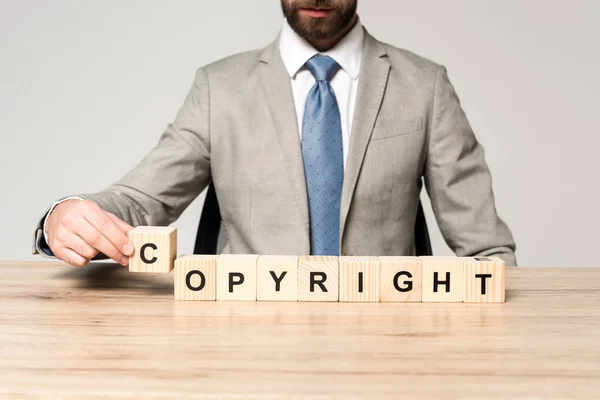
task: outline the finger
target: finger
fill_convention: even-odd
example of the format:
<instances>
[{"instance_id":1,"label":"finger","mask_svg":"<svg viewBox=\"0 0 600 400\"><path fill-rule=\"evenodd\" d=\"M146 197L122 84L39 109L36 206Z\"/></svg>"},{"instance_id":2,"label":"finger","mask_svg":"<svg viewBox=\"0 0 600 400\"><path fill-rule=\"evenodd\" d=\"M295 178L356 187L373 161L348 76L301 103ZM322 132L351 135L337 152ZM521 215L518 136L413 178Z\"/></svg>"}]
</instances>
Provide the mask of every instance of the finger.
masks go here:
<instances>
[{"instance_id":1,"label":"finger","mask_svg":"<svg viewBox=\"0 0 600 400\"><path fill-rule=\"evenodd\" d=\"M124 234L128 235L129 232L135 228L113 214L108 212L105 212L121 230Z\"/></svg>"},{"instance_id":2,"label":"finger","mask_svg":"<svg viewBox=\"0 0 600 400\"><path fill-rule=\"evenodd\" d=\"M76 267L81 268L88 264L91 261L80 255L71 249L62 247L56 251L55 256L59 259L71 265Z\"/></svg>"},{"instance_id":3,"label":"finger","mask_svg":"<svg viewBox=\"0 0 600 400\"><path fill-rule=\"evenodd\" d=\"M83 216L94 228L104 236L121 255L121 257L131 255L133 252L133 247L127 235L126 236L110 217L98 206L94 203L87 203L87 209Z\"/></svg>"},{"instance_id":4,"label":"finger","mask_svg":"<svg viewBox=\"0 0 600 400\"><path fill-rule=\"evenodd\" d=\"M74 233L83 239L88 244L100 252L117 262L123 265L128 265L129 258L116 248L105 236L86 220L74 228Z\"/></svg>"},{"instance_id":5,"label":"finger","mask_svg":"<svg viewBox=\"0 0 600 400\"><path fill-rule=\"evenodd\" d=\"M79 236L73 233L69 238L69 239L65 241L65 247L69 248L81 256L87 259L92 259L98 255L98 250L93 247L87 243L84 239Z\"/></svg>"}]
</instances>

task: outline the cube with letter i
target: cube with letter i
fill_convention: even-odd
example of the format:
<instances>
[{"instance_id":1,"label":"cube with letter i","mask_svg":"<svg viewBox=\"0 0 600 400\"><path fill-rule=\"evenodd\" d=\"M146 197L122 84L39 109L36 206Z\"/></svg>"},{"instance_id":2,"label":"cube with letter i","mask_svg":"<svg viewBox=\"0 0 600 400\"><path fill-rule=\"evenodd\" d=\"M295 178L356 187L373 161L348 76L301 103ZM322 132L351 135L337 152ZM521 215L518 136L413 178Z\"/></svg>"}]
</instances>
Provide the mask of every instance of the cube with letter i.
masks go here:
<instances>
[{"instance_id":1,"label":"cube with letter i","mask_svg":"<svg viewBox=\"0 0 600 400\"><path fill-rule=\"evenodd\" d=\"M174 290L175 300L200 301L212 301L216 300L216 265L217 255L192 255L190 256L182 256L176 259L175 263L174 284Z\"/></svg>"},{"instance_id":2,"label":"cube with letter i","mask_svg":"<svg viewBox=\"0 0 600 400\"><path fill-rule=\"evenodd\" d=\"M129 263L129 271L134 272L163 273L169 273L174 267L177 251L177 230L173 227L156 227L142 226L137 227L130 231L129 237L134 247L134 253L130 256Z\"/></svg>"},{"instance_id":3,"label":"cube with letter i","mask_svg":"<svg viewBox=\"0 0 600 400\"><path fill-rule=\"evenodd\" d=\"M333 302L337 302L339 297L339 284L338 280L339 274L339 258L335 256L300 256L298 263L298 301Z\"/></svg>"},{"instance_id":4,"label":"cube with letter i","mask_svg":"<svg viewBox=\"0 0 600 400\"><path fill-rule=\"evenodd\" d=\"M419 257L379 256L381 267L381 291L380 302L422 302L422 265Z\"/></svg>"},{"instance_id":5,"label":"cube with letter i","mask_svg":"<svg viewBox=\"0 0 600 400\"><path fill-rule=\"evenodd\" d=\"M380 262L378 257L362 257L344 256L339 258L339 302L379 302L380 296Z\"/></svg>"},{"instance_id":6,"label":"cube with letter i","mask_svg":"<svg viewBox=\"0 0 600 400\"><path fill-rule=\"evenodd\" d=\"M464 302L465 278L465 272L462 259L458 257L443 257L428 256L424 257L420 257L422 264L422 302Z\"/></svg>"},{"instance_id":7,"label":"cube with letter i","mask_svg":"<svg viewBox=\"0 0 600 400\"><path fill-rule=\"evenodd\" d=\"M217 300L252 301L256 301L257 277L257 261L260 255L223 254L218 257L216 262L217 268Z\"/></svg>"},{"instance_id":8,"label":"cube with letter i","mask_svg":"<svg viewBox=\"0 0 600 400\"><path fill-rule=\"evenodd\" d=\"M257 301L297 301L297 284L298 256L287 256L261 255L258 260L257 267Z\"/></svg>"},{"instance_id":9,"label":"cube with letter i","mask_svg":"<svg viewBox=\"0 0 600 400\"><path fill-rule=\"evenodd\" d=\"M465 302L470 303L505 303L505 264L503 260L497 257L471 257L463 259L465 266L466 279L465 296Z\"/></svg>"}]
</instances>

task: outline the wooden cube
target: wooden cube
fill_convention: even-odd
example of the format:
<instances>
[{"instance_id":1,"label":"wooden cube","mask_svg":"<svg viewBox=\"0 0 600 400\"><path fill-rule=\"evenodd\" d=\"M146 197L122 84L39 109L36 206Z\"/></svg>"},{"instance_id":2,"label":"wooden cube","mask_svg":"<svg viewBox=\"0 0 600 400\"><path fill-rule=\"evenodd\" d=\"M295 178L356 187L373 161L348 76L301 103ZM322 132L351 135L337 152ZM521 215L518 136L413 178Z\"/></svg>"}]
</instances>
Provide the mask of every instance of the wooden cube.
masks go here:
<instances>
[{"instance_id":1,"label":"wooden cube","mask_svg":"<svg viewBox=\"0 0 600 400\"><path fill-rule=\"evenodd\" d=\"M422 302L422 267L421 260L417 257L403 257L387 256L385 257L379 257L381 268L381 291L380 302Z\"/></svg>"},{"instance_id":2,"label":"wooden cube","mask_svg":"<svg viewBox=\"0 0 600 400\"><path fill-rule=\"evenodd\" d=\"M174 289L175 300L198 301L212 301L216 300L216 255L193 255L191 256L184 256L177 258L175 262L174 285Z\"/></svg>"},{"instance_id":3,"label":"wooden cube","mask_svg":"<svg viewBox=\"0 0 600 400\"><path fill-rule=\"evenodd\" d=\"M465 272L462 259L455 257L420 257L422 264L422 302L464 302L465 280Z\"/></svg>"},{"instance_id":4,"label":"wooden cube","mask_svg":"<svg viewBox=\"0 0 600 400\"><path fill-rule=\"evenodd\" d=\"M465 302L470 303L505 303L505 264L503 260L497 257L473 257L463 259L465 266L466 281L465 294Z\"/></svg>"},{"instance_id":5,"label":"wooden cube","mask_svg":"<svg viewBox=\"0 0 600 400\"><path fill-rule=\"evenodd\" d=\"M129 271L134 272L159 273L169 273L174 267L177 251L177 230L173 227L155 227L143 226L137 227L130 231L129 237L134 247L134 252L129 260Z\"/></svg>"},{"instance_id":6,"label":"wooden cube","mask_svg":"<svg viewBox=\"0 0 600 400\"><path fill-rule=\"evenodd\" d=\"M298 256L281 256L261 255L258 260L257 267L257 301L297 301L297 286Z\"/></svg>"},{"instance_id":7,"label":"wooden cube","mask_svg":"<svg viewBox=\"0 0 600 400\"><path fill-rule=\"evenodd\" d=\"M216 262L217 266L217 300L250 301L256 301L257 277L257 261L260 255L223 254L218 257Z\"/></svg>"},{"instance_id":8,"label":"wooden cube","mask_svg":"<svg viewBox=\"0 0 600 400\"><path fill-rule=\"evenodd\" d=\"M379 258L375 257L366 257L344 256L339 258L339 302L379 302L380 294L380 265Z\"/></svg>"},{"instance_id":9,"label":"wooden cube","mask_svg":"<svg viewBox=\"0 0 600 400\"><path fill-rule=\"evenodd\" d=\"M337 302L339 297L339 258L335 256L300 256L298 262L298 301L317 302Z\"/></svg>"}]
</instances>

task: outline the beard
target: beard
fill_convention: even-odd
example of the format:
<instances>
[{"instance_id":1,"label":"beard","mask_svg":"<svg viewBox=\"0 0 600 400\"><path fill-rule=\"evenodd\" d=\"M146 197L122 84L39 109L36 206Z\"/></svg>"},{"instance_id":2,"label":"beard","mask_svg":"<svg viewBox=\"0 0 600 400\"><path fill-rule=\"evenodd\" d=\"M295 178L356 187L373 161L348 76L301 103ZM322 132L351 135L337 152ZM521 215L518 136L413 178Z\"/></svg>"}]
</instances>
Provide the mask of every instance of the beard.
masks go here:
<instances>
[{"instance_id":1,"label":"beard","mask_svg":"<svg viewBox=\"0 0 600 400\"><path fill-rule=\"evenodd\" d=\"M357 0L340 5L334 0L295 0L292 5L288 5L286 0L281 1L283 13L292 29L300 36L307 40L324 40L335 36L346 29L353 20L357 10ZM302 9L317 7L331 9L328 16L321 18L316 18L304 15L299 11Z\"/></svg>"}]
</instances>

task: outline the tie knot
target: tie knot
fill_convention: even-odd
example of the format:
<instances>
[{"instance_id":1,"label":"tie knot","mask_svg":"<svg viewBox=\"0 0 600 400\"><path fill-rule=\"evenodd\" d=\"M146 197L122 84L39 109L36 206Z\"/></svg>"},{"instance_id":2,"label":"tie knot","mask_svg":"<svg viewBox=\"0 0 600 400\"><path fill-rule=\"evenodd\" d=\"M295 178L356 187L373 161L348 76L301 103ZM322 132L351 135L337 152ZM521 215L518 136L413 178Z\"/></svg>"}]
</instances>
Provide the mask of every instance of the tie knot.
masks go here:
<instances>
[{"instance_id":1,"label":"tie knot","mask_svg":"<svg viewBox=\"0 0 600 400\"><path fill-rule=\"evenodd\" d=\"M310 59L305 64L307 68L312 74L316 81L329 81L338 70L340 67L338 63L333 59L331 57L327 56L316 55Z\"/></svg>"}]
</instances>

